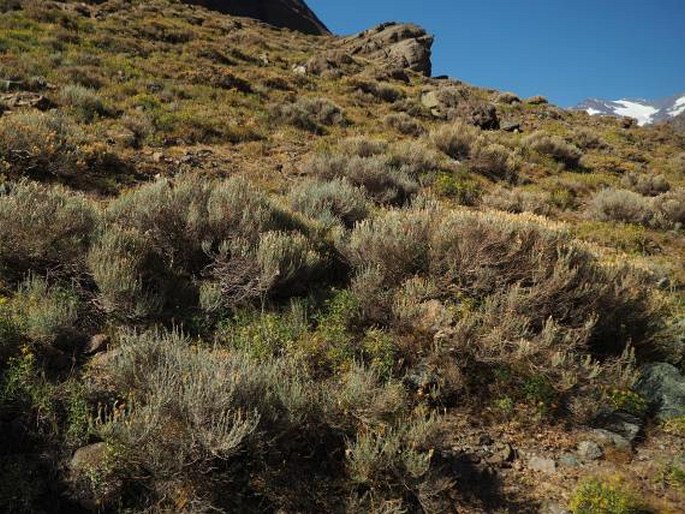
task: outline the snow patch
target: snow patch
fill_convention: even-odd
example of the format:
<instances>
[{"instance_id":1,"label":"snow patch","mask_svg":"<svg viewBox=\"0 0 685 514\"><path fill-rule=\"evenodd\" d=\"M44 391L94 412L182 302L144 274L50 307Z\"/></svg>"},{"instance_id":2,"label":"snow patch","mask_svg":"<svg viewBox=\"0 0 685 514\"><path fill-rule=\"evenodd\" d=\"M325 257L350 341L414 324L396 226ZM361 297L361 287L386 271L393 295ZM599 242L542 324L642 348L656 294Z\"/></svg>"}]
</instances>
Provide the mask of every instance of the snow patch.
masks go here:
<instances>
[{"instance_id":1,"label":"snow patch","mask_svg":"<svg viewBox=\"0 0 685 514\"><path fill-rule=\"evenodd\" d=\"M602 114L602 111L589 107L586 110L587 113L592 116L595 115Z\"/></svg>"},{"instance_id":2,"label":"snow patch","mask_svg":"<svg viewBox=\"0 0 685 514\"><path fill-rule=\"evenodd\" d=\"M652 122L654 115L660 111L656 108L638 103L625 100L620 100L613 103L622 106L620 107L614 108L614 112L619 115L634 118L638 121L638 125L643 126Z\"/></svg>"},{"instance_id":3,"label":"snow patch","mask_svg":"<svg viewBox=\"0 0 685 514\"><path fill-rule=\"evenodd\" d=\"M672 117L678 116L680 114L684 112L685 112L685 96L680 98L675 102L673 107L672 108L668 110L668 115Z\"/></svg>"}]
</instances>

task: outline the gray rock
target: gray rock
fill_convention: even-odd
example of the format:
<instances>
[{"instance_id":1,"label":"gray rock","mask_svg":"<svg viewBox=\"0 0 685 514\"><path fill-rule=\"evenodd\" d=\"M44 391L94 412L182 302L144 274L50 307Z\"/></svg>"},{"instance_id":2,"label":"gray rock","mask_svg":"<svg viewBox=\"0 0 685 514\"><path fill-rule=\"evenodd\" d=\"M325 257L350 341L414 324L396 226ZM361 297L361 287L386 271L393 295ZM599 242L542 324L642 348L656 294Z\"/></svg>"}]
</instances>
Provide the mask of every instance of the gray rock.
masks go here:
<instances>
[{"instance_id":1,"label":"gray rock","mask_svg":"<svg viewBox=\"0 0 685 514\"><path fill-rule=\"evenodd\" d=\"M517 122L508 122L501 125L501 130L507 132L512 132L516 133L521 132L521 124Z\"/></svg>"},{"instance_id":2,"label":"gray rock","mask_svg":"<svg viewBox=\"0 0 685 514\"><path fill-rule=\"evenodd\" d=\"M472 110L469 121L474 125L484 130L498 130L500 127L500 123L495 105L491 104L481 104L475 106Z\"/></svg>"},{"instance_id":3,"label":"gray rock","mask_svg":"<svg viewBox=\"0 0 685 514\"><path fill-rule=\"evenodd\" d=\"M386 23L345 39L344 43L352 55L361 55L380 62L393 69L399 68L412 70L430 76L432 70L431 57L431 50L434 38L426 33L421 27L411 24Z\"/></svg>"},{"instance_id":4,"label":"gray rock","mask_svg":"<svg viewBox=\"0 0 685 514\"><path fill-rule=\"evenodd\" d=\"M555 473L557 468L556 463L553 459L535 456L532 456L528 462L528 466L531 470L550 474Z\"/></svg>"},{"instance_id":5,"label":"gray rock","mask_svg":"<svg viewBox=\"0 0 685 514\"><path fill-rule=\"evenodd\" d=\"M607 430L624 437L631 445L640 433L644 425L644 421L640 418L632 414L622 411L602 411L594 418L593 425L597 428Z\"/></svg>"},{"instance_id":6,"label":"gray rock","mask_svg":"<svg viewBox=\"0 0 685 514\"><path fill-rule=\"evenodd\" d=\"M582 466L582 462L574 455L570 453L565 453L559 457L559 465L565 467L570 468L574 468Z\"/></svg>"},{"instance_id":7,"label":"gray rock","mask_svg":"<svg viewBox=\"0 0 685 514\"><path fill-rule=\"evenodd\" d=\"M642 375L636 388L656 410L657 417L661 420L665 420L685 415L685 378L674 365L666 363L650 363L641 368Z\"/></svg>"},{"instance_id":8,"label":"gray rock","mask_svg":"<svg viewBox=\"0 0 685 514\"><path fill-rule=\"evenodd\" d=\"M544 504L540 511L543 514L570 514L570 511L565 508L559 504L551 501Z\"/></svg>"},{"instance_id":9,"label":"gray rock","mask_svg":"<svg viewBox=\"0 0 685 514\"><path fill-rule=\"evenodd\" d=\"M603 456L603 452L601 447L597 443L593 441L581 441L578 445L577 453L580 458L585 461L593 461L599 459Z\"/></svg>"},{"instance_id":10,"label":"gray rock","mask_svg":"<svg viewBox=\"0 0 685 514\"><path fill-rule=\"evenodd\" d=\"M610 445L621 450L628 450L632 449L632 445L630 441L624 437L608 430L602 429L596 429L591 432L594 439L604 445Z\"/></svg>"}]
</instances>

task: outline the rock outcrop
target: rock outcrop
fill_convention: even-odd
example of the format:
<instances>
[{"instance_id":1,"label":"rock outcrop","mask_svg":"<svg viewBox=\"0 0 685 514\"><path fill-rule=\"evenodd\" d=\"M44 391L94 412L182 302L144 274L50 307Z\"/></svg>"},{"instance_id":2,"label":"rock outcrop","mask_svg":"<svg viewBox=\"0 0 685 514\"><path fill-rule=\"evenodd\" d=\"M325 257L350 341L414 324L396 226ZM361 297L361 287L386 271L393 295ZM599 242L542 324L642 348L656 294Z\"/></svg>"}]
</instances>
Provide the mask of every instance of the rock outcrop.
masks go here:
<instances>
[{"instance_id":1,"label":"rock outcrop","mask_svg":"<svg viewBox=\"0 0 685 514\"><path fill-rule=\"evenodd\" d=\"M369 59L378 61L390 69L409 69L430 76L432 71L431 50L434 40L433 36L427 34L424 28L411 24L386 23L347 38L344 41L351 54L362 56Z\"/></svg>"},{"instance_id":2,"label":"rock outcrop","mask_svg":"<svg viewBox=\"0 0 685 514\"><path fill-rule=\"evenodd\" d=\"M303 0L182 0L184 3L201 6L227 14L255 18L277 27L288 28L309 34L321 35L331 33L306 4Z\"/></svg>"}]
</instances>

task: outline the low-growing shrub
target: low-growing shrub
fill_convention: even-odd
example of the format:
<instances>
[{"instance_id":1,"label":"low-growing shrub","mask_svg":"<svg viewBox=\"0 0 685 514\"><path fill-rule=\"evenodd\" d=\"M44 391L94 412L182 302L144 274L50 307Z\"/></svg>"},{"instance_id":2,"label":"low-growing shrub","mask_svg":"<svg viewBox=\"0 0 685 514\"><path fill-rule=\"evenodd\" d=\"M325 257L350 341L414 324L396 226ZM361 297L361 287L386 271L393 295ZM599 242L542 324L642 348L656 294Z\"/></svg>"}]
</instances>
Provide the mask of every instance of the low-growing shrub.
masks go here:
<instances>
[{"instance_id":1,"label":"low-growing shrub","mask_svg":"<svg viewBox=\"0 0 685 514\"><path fill-rule=\"evenodd\" d=\"M401 142L393 146L388 155L388 161L391 166L407 173L413 179L417 179L422 175L436 170L439 166L439 162L438 157L434 151L421 140L417 141Z\"/></svg>"},{"instance_id":2,"label":"low-growing shrub","mask_svg":"<svg viewBox=\"0 0 685 514\"><path fill-rule=\"evenodd\" d=\"M639 194L631 191L607 188L600 191L592 198L590 208L591 215L597 219L603 221L618 221L628 223L635 223L648 225L654 218L653 202Z\"/></svg>"},{"instance_id":3,"label":"low-growing shrub","mask_svg":"<svg viewBox=\"0 0 685 514\"><path fill-rule=\"evenodd\" d=\"M518 163L508 148L497 143L489 144L481 140L472 150L471 157L467 165L469 170L487 177L493 180L505 180L509 182L515 182L518 176Z\"/></svg>"},{"instance_id":4,"label":"low-growing shrub","mask_svg":"<svg viewBox=\"0 0 685 514\"><path fill-rule=\"evenodd\" d=\"M315 156L305 165L305 171L313 175L326 180L341 179L345 178L358 187L363 187L371 199L379 203L401 204L417 191L418 186L403 168L398 168L391 165L387 157L379 155L366 158L355 156L350 157L340 154L321 153Z\"/></svg>"},{"instance_id":5,"label":"low-growing shrub","mask_svg":"<svg viewBox=\"0 0 685 514\"><path fill-rule=\"evenodd\" d=\"M438 149L454 159L464 159L469 157L472 148L480 133L479 129L461 121L457 121L450 125L444 125L437 129L431 132L431 139Z\"/></svg>"},{"instance_id":6,"label":"low-growing shrub","mask_svg":"<svg viewBox=\"0 0 685 514\"><path fill-rule=\"evenodd\" d=\"M614 478L612 479L589 479L582 482L575 491L571 500L570 507L574 514L637 514L646 512L638 496L619 480Z\"/></svg>"},{"instance_id":7,"label":"low-growing shrub","mask_svg":"<svg viewBox=\"0 0 685 514\"><path fill-rule=\"evenodd\" d=\"M351 227L357 222L367 217L370 207L369 199L361 188L353 186L348 180L343 178L330 181L305 181L291 190L290 197L291 204L294 209L310 217L329 223L337 220L347 227Z\"/></svg>"},{"instance_id":8,"label":"low-growing shrub","mask_svg":"<svg viewBox=\"0 0 685 514\"><path fill-rule=\"evenodd\" d=\"M239 301L248 301L269 293L280 294L290 287L290 293L294 294L307 287L308 281L323 262L305 235L298 231L305 228L288 212L277 206L243 179L233 178L222 182L208 181L191 177L183 177L175 181L161 180L120 196L106 211L103 233L90 252L89 263L100 292L102 305L109 311L127 317L140 318L172 309L194 306L199 302L200 284L206 277L216 285L214 289L203 283L204 292L220 291L223 299L218 303L230 309Z\"/></svg>"},{"instance_id":9,"label":"low-growing shrub","mask_svg":"<svg viewBox=\"0 0 685 514\"><path fill-rule=\"evenodd\" d=\"M670 189L670 185L663 175L657 175L641 174L630 172L622 177L621 184L624 188L629 189L644 196L656 196L669 191Z\"/></svg>"},{"instance_id":10,"label":"low-growing shrub","mask_svg":"<svg viewBox=\"0 0 685 514\"><path fill-rule=\"evenodd\" d=\"M65 178L74 177L79 171L80 152L78 146L80 139L75 129L66 118L59 114L53 113L28 112L2 116L0 120L0 165L5 173L14 178L25 176L45 178L50 177Z\"/></svg>"},{"instance_id":11,"label":"low-growing shrub","mask_svg":"<svg viewBox=\"0 0 685 514\"><path fill-rule=\"evenodd\" d=\"M342 109L326 98L301 98L295 102L276 106L271 111L273 118L278 122L289 124L301 129L316 133L324 133L324 126L340 125L346 121Z\"/></svg>"},{"instance_id":12,"label":"low-growing shrub","mask_svg":"<svg viewBox=\"0 0 685 514\"><path fill-rule=\"evenodd\" d=\"M657 215L662 225L667 228L678 227L683 227L685 224L685 188L676 188L674 190L658 196L654 200Z\"/></svg>"},{"instance_id":13,"label":"low-growing shrub","mask_svg":"<svg viewBox=\"0 0 685 514\"><path fill-rule=\"evenodd\" d=\"M91 123L99 117L103 117L109 115L109 110L105 105L102 99L96 91L80 85L68 85L62 89L60 95L62 103L75 111L80 119L86 123Z\"/></svg>"},{"instance_id":14,"label":"low-growing shrub","mask_svg":"<svg viewBox=\"0 0 685 514\"><path fill-rule=\"evenodd\" d=\"M551 201L548 194L541 192L535 192L518 189L507 189L498 187L482 197L482 204L488 207L504 211L515 213L529 212L534 214L543 215L549 214Z\"/></svg>"},{"instance_id":15,"label":"low-growing shrub","mask_svg":"<svg viewBox=\"0 0 685 514\"><path fill-rule=\"evenodd\" d=\"M594 149L604 149L608 147L607 143L600 137L598 133L591 129L587 128L581 128L574 131L573 136L573 140L577 147L583 150Z\"/></svg>"},{"instance_id":16,"label":"low-growing shrub","mask_svg":"<svg viewBox=\"0 0 685 514\"><path fill-rule=\"evenodd\" d=\"M11 184L5 184L0 192L0 273L5 278L18 282L29 270L40 275L75 275L84 271L84 257L91 242L98 218L98 213L92 204L80 195L68 192L60 186L46 186L26 181Z\"/></svg>"},{"instance_id":17,"label":"low-growing shrub","mask_svg":"<svg viewBox=\"0 0 685 514\"><path fill-rule=\"evenodd\" d=\"M536 132L524 138L523 143L530 148L540 153L551 157L568 168L574 168L579 166L583 154L577 147L568 143L560 137L547 135L541 132Z\"/></svg>"},{"instance_id":18,"label":"low-growing shrub","mask_svg":"<svg viewBox=\"0 0 685 514\"><path fill-rule=\"evenodd\" d=\"M416 137L422 135L425 131L424 127L414 118L406 113L400 112L402 113L392 113L387 115L384 119L385 125L396 130L405 135Z\"/></svg>"},{"instance_id":19,"label":"low-growing shrub","mask_svg":"<svg viewBox=\"0 0 685 514\"><path fill-rule=\"evenodd\" d=\"M437 175L434 183L434 187L437 193L456 200L458 204L468 206L473 206L477 204L483 193L483 188L481 183L468 176L468 174L460 173L453 174L446 172Z\"/></svg>"}]
</instances>

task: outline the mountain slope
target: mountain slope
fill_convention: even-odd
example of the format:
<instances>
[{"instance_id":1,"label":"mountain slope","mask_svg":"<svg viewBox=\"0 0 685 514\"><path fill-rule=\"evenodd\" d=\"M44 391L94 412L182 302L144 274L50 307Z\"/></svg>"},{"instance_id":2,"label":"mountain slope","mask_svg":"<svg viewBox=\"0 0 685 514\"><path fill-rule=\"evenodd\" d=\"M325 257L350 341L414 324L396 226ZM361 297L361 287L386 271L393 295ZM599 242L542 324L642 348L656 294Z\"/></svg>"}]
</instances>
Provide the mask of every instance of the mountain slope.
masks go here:
<instances>
[{"instance_id":1,"label":"mountain slope","mask_svg":"<svg viewBox=\"0 0 685 514\"><path fill-rule=\"evenodd\" d=\"M198 5L227 14L255 18L275 26L288 28L309 34L329 34L328 29L309 8L303 0L183 0L186 4Z\"/></svg>"},{"instance_id":2,"label":"mountain slope","mask_svg":"<svg viewBox=\"0 0 685 514\"><path fill-rule=\"evenodd\" d=\"M347 38L312 35L169 0L14 1L0 5L0 513L156 512L331 513L405 512L409 514L561 511L568 505L619 503L632 511L680 512L685 497L678 481L683 472L682 420L663 421L662 401L634 387L644 364L668 360L654 368L675 385L685 363L682 325L685 284L685 139L667 126L638 127L623 120L561 109L538 97L528 99L429 75L432 37L415 25L383 24Z\"/></svg>"},{"instance_id":3,"label":"mountain slope","mask_svg":"<svg viewBox=\"0 0 685 514\"><path fill-rule=\"evenodd\" d=\"M641 99L624 99L613 101L598 99L587 99L573 108L579 110L583 110L592 115L604 115L625 116L633 118L637 120L640 126L658 123L667 121L685 112L685 94L679 94L664 99L652 101Z\"/></svg>"}]
</instances>

